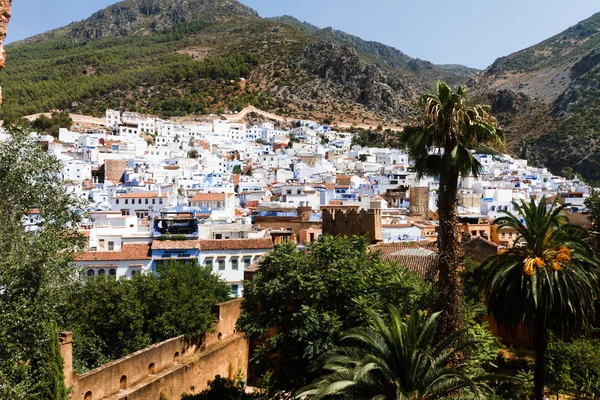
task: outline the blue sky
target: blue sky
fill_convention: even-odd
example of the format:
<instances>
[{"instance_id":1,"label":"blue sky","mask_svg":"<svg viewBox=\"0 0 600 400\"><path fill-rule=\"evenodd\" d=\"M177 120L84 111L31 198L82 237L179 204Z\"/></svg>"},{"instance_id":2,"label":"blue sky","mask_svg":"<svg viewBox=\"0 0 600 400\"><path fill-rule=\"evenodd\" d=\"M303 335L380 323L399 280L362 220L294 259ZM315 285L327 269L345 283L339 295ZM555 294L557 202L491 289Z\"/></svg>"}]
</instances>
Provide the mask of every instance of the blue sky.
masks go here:
<instances>
[{"instance_id":1,"label":"blue sky","mask_svg":"<svg viewBox=\"0 0 600 400\"><path fill-rule=\"evenodd\" d=\"M539 42L600 11L600 2L596 0L509 0L499 1L477 0L432 0L426 1L384 0L243 0L241 2L257 10L261 16L268 17L287 14L321 27L330 26L369 40L378 41L395 47L412 57L424 59L439 64L461 64L477 68L485 68L496 59ZM13 4L13 19L9 22L8 41L18 40L86 18L96 11L116 2L115 0L15 0Z\"/></svg>"}]
</instances>

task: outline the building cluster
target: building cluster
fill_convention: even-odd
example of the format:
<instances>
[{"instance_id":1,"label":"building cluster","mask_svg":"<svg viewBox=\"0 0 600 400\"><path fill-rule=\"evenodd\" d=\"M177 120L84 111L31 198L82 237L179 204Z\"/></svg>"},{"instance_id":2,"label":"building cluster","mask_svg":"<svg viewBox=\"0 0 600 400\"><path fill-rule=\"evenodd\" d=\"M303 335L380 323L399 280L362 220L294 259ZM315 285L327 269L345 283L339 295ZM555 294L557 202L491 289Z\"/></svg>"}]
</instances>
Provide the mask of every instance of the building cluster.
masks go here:
<instances>
[{"instance_id":1,"label":"building cluster","mask_svg":"<svg viewBox=\"0 0 600 400\"><path fill-rule=\"evenodd\" d=\"M64 179L73 193L89 202L89 215L80 230L88 239L88 247L77 259L89 276L110 275L120 278L155 270L160 264L173 260L193 260L210 267L230 285L233 296L242 296L244 276L253 270L256 262L278 243L287 242L303 247L323 234L365 235L370 243L392 259L396 256L410 264L411 257L434 255L439 227L437 221L437 195L439 184L436 178L417 179L411 171L411 161L404 151L397 149L360 147L352 144L352 135L312 121L294 121L292 129L278 129L272 123L250 126L220 118L208 123L185 125L135 113L107 110L106 126L98 130L79 133L61 129L57 140L37 134L37 139L46 143L49 151L62 161ZM477 240L496 248L513 245L517 232L499 231L493 222L504 211L515 213L511 201L545 196L573 204L566 212L573 222L587 224L587 215L583 202L591 189L581 182L554 175L544 168L534 168L508 155L475 154L484 167L480 176L460 179L458 196L459 228L462 242Z\"/></svg>"}]
</instances>

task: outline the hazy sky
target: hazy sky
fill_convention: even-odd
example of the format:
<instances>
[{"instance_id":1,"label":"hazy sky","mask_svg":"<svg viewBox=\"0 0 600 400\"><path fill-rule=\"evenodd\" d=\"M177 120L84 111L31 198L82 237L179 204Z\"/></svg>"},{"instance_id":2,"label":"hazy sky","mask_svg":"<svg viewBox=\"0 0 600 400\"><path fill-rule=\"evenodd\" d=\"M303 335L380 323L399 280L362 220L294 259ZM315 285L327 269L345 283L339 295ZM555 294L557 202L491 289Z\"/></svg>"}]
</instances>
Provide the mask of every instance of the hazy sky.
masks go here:
<instances>
[{"instance_id":1,"label":"hazy sky","mask_svg":"<svg viewBox=\"0 0 600 400\"><path fill-rule=\"evenodd\" d=\"M331 27L351 33L364 39L378 41L395 47L412 57L424 59L439 64L461 64L477 68L485 68L497 58L527 47L556 34L599 11L600 4L599 0L508 0L500 1L478 0L411 0L240 0L245 4L257 10L262 17L269 17L287 14L321 27ZM9 24L8 41L18 40L86 18L96 11L116 2L115 0L15 0L13 4L13 17Z\"/></svg>"}]
</instances>

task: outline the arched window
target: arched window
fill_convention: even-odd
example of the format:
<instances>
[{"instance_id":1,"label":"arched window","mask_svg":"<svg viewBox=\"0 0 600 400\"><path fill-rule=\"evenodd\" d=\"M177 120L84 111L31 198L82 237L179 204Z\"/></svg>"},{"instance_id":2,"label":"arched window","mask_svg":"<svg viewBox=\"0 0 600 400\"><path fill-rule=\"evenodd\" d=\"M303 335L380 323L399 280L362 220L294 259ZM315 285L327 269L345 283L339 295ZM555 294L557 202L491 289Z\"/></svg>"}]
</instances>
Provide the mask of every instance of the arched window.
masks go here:
<instances>
[{"instance_id":1,"label":"arched window","mask_svg":"<svg viewBox=\"0 0 600 400\"><path fill-rule=\"evenodd\" d=\"M112 268L109 271L109 276L114 277L116 277L116 269Z\"/></svg>"},{"instance_id":2,"label":"arched window","mask_svg":"<svg viewBox=\"0 0 600 400\"><path fill-rule=\"evenodd\" d=\"M180 356L179 352L177 352L174 354L173 361L174 362L179 362L180 358Z\"/></svg>"},{"instance_id":3,"label":"arched window","mask_svg":"<svg viewBox=\"0 0 600 400\"><path fill-rule=\"evenodd\" d=\"M104 276L105 274L105 270L103 269L99 269L98 272L98 276Z\"/></svg>"},{"instance_id":4,"label":"arched window","mask_svg":"<svg viewBox=\"0 0 600 400\"><path fill-rule=\"evenodd\" d=\"M154 363L150 363L148 367L148 374L152 375L153 374L155 373L155 365Z\"/></svg>"},{"instance_id":5,"label":"arched window","mask_svg":"<svg viewBox=\"0 0 600 400\"><path fill-rule=\"evenodd\" d=\"M96 275L95 274L94 270L90 268L91 269L87 269L86 273L88 277L92 277Z\"/></svg>"},{"instance_id":6,"label":"arched window","mask_svg":"<svg viewBox=\"0 0 600 400\"><path fill-rule=\"evenodd\" d=\"M123 390L127 388L127 377L128 376L124 375L120 378L120 390Z\"/></svg>"},{"instance_id":7,"label":"arched window","mask_svg":"<svg viewBox=\"0 0 600 400\"><path fill-rule=\"evenodd\" d=\"M93 392L89 391L87 392L86 392L84 396L84 400L92 400L92 393Z\"/></svg>"}]
</instances>

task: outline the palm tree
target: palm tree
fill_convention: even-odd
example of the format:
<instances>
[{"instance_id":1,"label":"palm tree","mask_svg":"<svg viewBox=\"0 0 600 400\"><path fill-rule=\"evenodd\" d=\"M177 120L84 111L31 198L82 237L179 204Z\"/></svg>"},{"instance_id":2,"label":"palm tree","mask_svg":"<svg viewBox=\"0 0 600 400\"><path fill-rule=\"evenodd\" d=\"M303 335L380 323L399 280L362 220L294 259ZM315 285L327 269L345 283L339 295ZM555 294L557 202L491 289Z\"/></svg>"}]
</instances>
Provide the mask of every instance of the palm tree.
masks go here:
<instances>
[{"instance_id":1,"label":"palm tree","mask_svg":"<svg viewBox=\"0 0 600 400\"><path fill-rule=\"evenodd\" d=\"M513 333L519 328L527 329L535 346L534 392L536 400L544 399L544 356L550 331L562 338L572 337L589 327L594 317L594 303L598 296L600 274L598 261L592 249L587 242L588 234L584 228L567 223L566 215L561 213L566 205L558 206L556 200L547 209L547 199L543 196L537 205L534 200L513 204L522 221L509 213L494 222L499 225L499 230L511 228L518 232L518 237L513 247L483 262L486 273L483 285L488 312L497 322Z\"/></svg>"},{"instance_id":2,"label":"palm tree","mask_svg":"<svg viewBox=\"0 0 600 400\"><path fill-rule=\"evenodd\" d=\"M480 385L456 368L448 366L449 361L457 351L465 350L477 342L463 340L456 348L452 348L452 344L466 333L462 331L456 331L438 344L433 342L440 317L440 312L427 316L422 313L415 313L404 322L396 308L391 308L387 321L372 313L372 326L352 329L342 338L342 342L349 345L337 348L326 355L323 369L331 372L297 393L296 397L310 396L311 399L321 399L331 395L336 398L359 399L404 400L416 399L423 400L443 398L465 388L470 388L476 398L480 398Z\"/></svg>"},{"instance_id":3,"label":"palm tree","mask_svg":"<svg viewBox=\"0 0 600 400\"><path fill-rule=\"evenodd\" d=\"M454 92L446 83L438 82L435 94L427 94L420 99L419 106L424 109L417 124L405 128L402 140L406 147L410 157L415 163L414 169L419 179L426 175L439 177L438 210L440 225L438 236L439 256L439 278L437 308L443 312L439 336L443 337L463 326L460 314L460 297L461 291L458 267L460 263L456 212L458 183L459 177L478 176L482 168L481 164L473 155L470 150L483 146L503 146L505 141L504 132L499 127L497 121L490 113L489 107L484 105L468 105L466 90L461 86Z\"/></svg>"}]
</instances>

